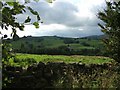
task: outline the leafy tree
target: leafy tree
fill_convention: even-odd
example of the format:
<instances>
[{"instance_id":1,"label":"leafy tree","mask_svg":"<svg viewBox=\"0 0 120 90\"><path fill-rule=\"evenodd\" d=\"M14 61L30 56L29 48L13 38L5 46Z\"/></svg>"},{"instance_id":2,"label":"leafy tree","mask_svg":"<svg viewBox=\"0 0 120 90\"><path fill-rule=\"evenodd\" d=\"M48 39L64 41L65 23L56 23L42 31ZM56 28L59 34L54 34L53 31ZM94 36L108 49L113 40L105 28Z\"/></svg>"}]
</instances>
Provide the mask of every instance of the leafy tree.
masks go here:
<instances>
[{"instance_id":1,"label":"leafy tree","mask_svg":"<svg viewBox=\"0 0 120 90\"><path fill-rule=\"evenodd\" d=\"M40 22L40 17L38 12L34 11L31 7L27 6L24 5L28 3L29 2L25 2L25 4L21 4L18 2L7 2L3 1L5 2L0 2L1 6L2 6L1 11L2 20L1 24L1 28L5 30L8 30L9 33L8 27L11 27L12 30L11 37L13 37L14 40L18 39L20 37L16 34L17 30L18 29L23 31L24 29L24 24L29 23L31 23L31 18L28 16L26 20L21 23L17 22L17 21L15 16L17 15L26 13L26 9L30 11L33 15L36 15L37 19L37 21L33 22L33 25L37 28L38 28L39 20ZM9 60L8 55L9 57L10 50L11 50L13 49L7 46L11 46L9 45L4 41L3 40L2 49L2 55L3 53L2 58L5 59L7 61ZM7 38L7 35L3 35L2 39ZM34 24L37 23L38 23L38 24Z\"/></svg>"},{"instance_id":2,"label":"leafy tree","mask_svg":"<svg viewBox=\"0 0 120 90\"><path fill-rule=\"evenodd\" d=\"M32 23L37 29L38 27L38 21L40 20L40 16L39 16L38 12L34 11L31 7L23 5L22 5L18 2L10 2L2 3L1 1L2 7L2 19L1 28L4 29L8 30L9 25L12 29L11 37L12 35L13 37L16 33L16 29L18 28L20 30L24 30L24 24L26 23L30 23L31 22L31 18L28 16L26 20L22 23L20 23L16 21L16 16L15 18L16 15L25 13L27 11L24 9L28 9L32 14L37 16L37 21Z\"/></svg>"},{"instance_id":3,"label":"leafy tree","mask_svg":"<svg viewBox=\"0 0 120 90\"><path fill-rule=\"evenodd\" d=\"M14 40L18 39L19 37L16 33L18 29L22 31L23 31L25 26L23 25L28 24L32 24L37 28L39 28L39 24L40 22L43 23L41 20L41 19L38 12L34 10L29 6L26 5L31 1L29 0L24 0L24 4L20 3L15 0L9 0L12 2L8 2L4 0L2 1L0 1L0 19L1 19L0 23L1 29L6 30L8 30L8 33L9 31L8 27L9 29L9 26L12 30L11 37L13 37ZM2 66L3 78L2 77L3 81L3 87L6 87L7 84L11 82L10 81L6 73L6 69L5 69L6 67L9 63L9 59L13 57L12 52L11 54L12 49L10 44L9 44L4 40L3 39L7 38L7 37L6 33L4 36L1 32L0 30L0 34L2 35L2 37L1 39L3 40L2 44L0 44L1 47L2 45L2 62L3 62ZM35 15L37 19L36 21L32 22L31 23L31 19L29 15L22 23L21 23L16 20L16 15L27 13L25 12L28 10L33 14L31 15ZM51 3L54 0L46 0ZM40 0L33 0L37 2L38 1ZM2 15L2 20L1 18ZM7 77L7 82L6 80Z\"/></svg>"},{"instance_id":4,"label":"leafy tree","mask_svg":"<svg viewBox=\"0 0 120 90\"><path fill-rule=\"evenodd\" d=\"M98 18L102 20L104 23L102 24L98 24L101 28L103 33L106 35L106 39L103 40L106 46L109 53L110 53L110 57L111 57L117 61L118 62L120 62L120 1L118 2L106 2L107 6L107 8L103 11L98 13Z\"/></svg>"},{"instance_id":5,"label":"leafy tree","mask_svg":"<svg viewBox=\"0 0 120 90\"><path fill-rule=\"evenodd\" d=\"M18 39L19 37L16 33L18 29L22 31L23 31L25 26L23 25L28 24L32 24L37 28L39 28L39 24L40 22L43 23L41 20L41 19L38 12L34 10L29 6L26 5L31 2L29 1L31 0L24 0L24 3L17 2L17 0L15 3L15 0L11 0L11 2L8 2L4 0L2 1L0 1L0 7L1 5L0 10L0 16L2 16L1 23L0 21L1 29L6 30L8 30L9 33L8 27L11 27L12 30L11 37L13 37L14 40ZM31 19L29 15L22 23L21 23L16 20L16 15L27 13L25 12L28 10L33 14L31 15L35 15L37 19L36 21L32 22L31 23ZM3 41L2 48L3 49L2 52L3 50L2 54L6 54L3 52L7 52L5 53L9 52L5 45L10 46L8 45L7 44L7 43ZM7 38L7 35L3 35L0 30L1 36L2 34L2 39ZM47 2L52 3L53 0L46 0ZM5 55L1 55L4 57L1 58L5 58L4 56L7 56ZM40 0L33 0L37 2Z\"/></svg>"},{"instance_id":6,"label":"leafy tree","mask_svg":"<svg viewBox=\"0 0 120 90\"><path fill-rule=\"evenodd\" d=\"M13 35L13 40L15 41L19 39L19 36L16 34Z\"/></svg>"}]
</instances>

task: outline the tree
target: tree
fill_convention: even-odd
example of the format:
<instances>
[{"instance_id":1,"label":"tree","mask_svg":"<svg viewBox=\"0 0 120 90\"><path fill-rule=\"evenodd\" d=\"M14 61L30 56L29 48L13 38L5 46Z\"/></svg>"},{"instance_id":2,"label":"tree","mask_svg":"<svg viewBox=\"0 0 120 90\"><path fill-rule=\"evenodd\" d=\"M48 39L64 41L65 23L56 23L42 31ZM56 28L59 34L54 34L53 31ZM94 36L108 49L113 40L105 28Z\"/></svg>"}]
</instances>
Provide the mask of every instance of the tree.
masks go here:
<instances>
[{"instance_id":1,"label":"tree","mask_svg":"<svg viewBox=\"0 0 120 90\"><path fill-rule=\"evenodd\" d=\"M18 28L20 30L24 30L24 24L32 24L37 28L39 28L39 21L41 20L38 12L33 10L31 7L27 6L24 6L29 2L25 2L25 4L21 4L18 2L0 2L1 6L2 4L1 12L2 16L1 14L2 17L1 28L4 29L8 30L8 27L11 27L12 31L11 36L15 36L13 35L16 34L16 29ZM22 22L24 23L20 23L16 21L16 17L15 16L17 15L26 13L26 10L28 10L34 15L37 17L37 21L36 21L32 23L31 20L30 16L29 15L25 21Z\"/></svg>"},{"instance_id":2,"label":"tree","mask_svg":"<svg viewBox=\"0 0 120 90\"><path fill-rule=\"evenodd\" d=\"M15 35L14 33L13 38L14 41L19 40L19 37L16 33Z\"/></svg>"},{"instance_id":3,"label":"tree","mask_svg":"<svg viewBox=\"0 0 120 90\"><path fill-rule=\"evenodd\" d=\"M7 2L3 1L5 2L0 2L0 4L2 7L0 11L1 11L2 20L1 24L1 28L5 30L8 30L9 33L8 27L11 27L12 30L11 37L13 37L14 40L18 39L20 37L16 34L17 30L18 29L23 31L24 29L24 25L27 23L31 23L31 18L28 16L26 20L21 23L17 22L16 18L15 16L17 15L26 13L26 9L30 11L33 15L36 15L37 19L38 20L32 23L36 28L39 28L39 24L40 18L39 13L35 11L30 7L28 6L24 6L29 2L25 2L25 4L21 4L18 2ZM7 43L3 41L2 44L3 42L2 47L2 55L3 53L2 58L5 59L7 62L9 58L7 56L9 55L10 51L12 48L8 47L5 47L10 45L7 45ZM8 36L4 35L3 35L2 39L4 39L5 36L5 38ZM11 49L8 49L9 48Z\"/></svg>"},{"instance_id":4,"label":"tree","mask_svg":"<svg viewBox=\"0 0 120 90\"><path fill-rule=\"evenodd\" d=\"M40 22L43 23L41 20L41 19L38 12L32 9L31 7L25 5L31 1L29 0L23 0L25 1L24 4L22 4L16 1L19 1L17 0L9 0L14 2L7 2L4 0L2 1L0 1L0 19L1 19L0 23L1 29L6 30L8 30L9 33L9 29L7 28L11 27L12 30L11 37L13 37L14 40L18 39L19 37L16 33L18 29L23 31L25 26L23 25L28 24L32 24L37 28L39 28L39 24ZM9 63L10 58L13 57L14 57L11 52L12 50L11 45L9 44L4 40L3 39L7 38L7 37L6 33L4 36L1 32L0 30L0 34L2 35L2 37L1 39L3 40L2 44L0 44L1 47L2 45L2 66L3 78L2 76L3 82L3 87L4 87L9 83L10 83L8 76L6 73L7 72L5 68L6 68L6 67ZM35 15L37 18L37 20L33 22L31 22L31 19L29 15L22 23L21 23L17 21L15 16L17 15L26 13L26 10L28 10L33 14L31 15ZM46 0L51 3L54 0ZM40 0L33 0L37 2L38 1ZM2 15L2 20L1 18ZM6 80L7 77L7 82ZM0 68L1 70L1 66Z\"/></svg>"},{"instance_id":5,"label":"tree","mask_svg":"<svg viewBox=\"0 0 120 90\"><path fill-rule=\"evenodd\" d=\"M111 57L117 61L118 62L120 62L120 1L118 2L106 2L107 8L103 10L105 11L103 11L98 13L98 18L102 20L104 23L102 24L99 23L98 25L101 27L102 31L106 36L106 39L103 40L106 46L109 53L110 53L110 57Z\"/></svg>"},{"instance_id":6,"label":"tree","mask_svg":"<svg viewBox=\"0 0 120 90\"><path fill-rule=\"evenodd\" d=\"M41 20L41 19L38 12L34 10L29 6L26 5L31 1L29 0L24 0L24 4L21 3L16 1L15 3L15 0L11 0L11 2L8 2L4 0L2 1L0 1L0 7L1 5L0 10L0 16L2 16L1 23L0 21L1 29L6 30L8 30L9 33L8 27L11 27L12 30L11 37L13 37L13 39L18 39L19 37L16 33L18 29L22 31L23 31L25 26L23 25L28 24L32 24L37 28L39 28L39 24L40 22L43 23ZM31 15L35 15L37 19L36 21L32 22L31 23L31 19L29 15L26 19L27 20L25 20L21 23L17 21L15 16L17 15L26 13L26 10L28 10L33 14ZM2 54L5 54L6 52L6 55L2 55L2 58L6 58L4 56L8 57L7 56L8 51L9 53L8 49L9 51L8 47L4 46L6 45L8 46L6 42L2 42ZM2 39L7 38L7 35L2 35L1 30L0 33L3 37L2 38ZM52 3L53 0L45 0L48 2ZM40 0L33 0L37 2Z\"/></svg>"}]
</instances>

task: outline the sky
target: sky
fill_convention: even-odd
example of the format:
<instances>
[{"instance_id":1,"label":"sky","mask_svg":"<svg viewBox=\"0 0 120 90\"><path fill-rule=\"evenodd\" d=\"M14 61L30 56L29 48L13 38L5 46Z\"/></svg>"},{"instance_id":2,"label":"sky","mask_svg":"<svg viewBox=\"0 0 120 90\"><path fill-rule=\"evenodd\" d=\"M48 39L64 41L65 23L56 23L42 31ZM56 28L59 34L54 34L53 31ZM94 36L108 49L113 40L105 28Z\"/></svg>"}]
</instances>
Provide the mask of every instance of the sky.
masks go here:
<instances>
[{"instance_id":1,"label":"sky","mask_svg":"<svg viewBox=\"0 0 120 90\"><path fill-rule=\"evenodd\" d=\"M52 4L48 3L43 0L38 1L40 2L32 2L28 4L30 6L39 13L43 22L43 24L40 24L40 28L38 29L37 29L32 25L25 25L25 30L23 31L19 31L18 29L17 33L20 37L25 36L31 35L34 36L53 36L68 37L81 37L93 35L101 35L103 34L97 24L99 23L103 23L97 17L97 13L105 8L105 0L55 0ZM21 15L16 16L18 21L21 22L23 22L28 15L30 15L33 21L36 20L36 17L35 17L31 14L29 12L25 13L27 14Z\"/></svg>"}]
</instances>

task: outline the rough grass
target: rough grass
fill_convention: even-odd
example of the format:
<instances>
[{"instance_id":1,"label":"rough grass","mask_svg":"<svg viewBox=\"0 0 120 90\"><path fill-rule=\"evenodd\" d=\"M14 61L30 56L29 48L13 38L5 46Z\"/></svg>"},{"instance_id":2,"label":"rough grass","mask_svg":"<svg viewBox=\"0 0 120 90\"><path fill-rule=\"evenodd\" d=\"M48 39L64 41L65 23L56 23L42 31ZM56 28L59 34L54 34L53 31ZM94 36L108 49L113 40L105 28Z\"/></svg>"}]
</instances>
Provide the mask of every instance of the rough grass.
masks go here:
<instances>
[{"instance_id":1,"label":"rough grass","mask_svg":"<svg viewBox=\"0 0 120 90\"><path fill-rule=\"evenodd\" d=\"M16 57L18 60L24 60L30 58L28 59L33 59L37 62L41 62L40 61L45 63L48 62L59 62L72 63L76 63L80 62L86 64L99 64L108 63L112 61L113 61L113 60L107 57L97 56L84 56L74 55L70 56L60 55L42 55L28 54L17 54Z\"/></svg>"}]
</instances>

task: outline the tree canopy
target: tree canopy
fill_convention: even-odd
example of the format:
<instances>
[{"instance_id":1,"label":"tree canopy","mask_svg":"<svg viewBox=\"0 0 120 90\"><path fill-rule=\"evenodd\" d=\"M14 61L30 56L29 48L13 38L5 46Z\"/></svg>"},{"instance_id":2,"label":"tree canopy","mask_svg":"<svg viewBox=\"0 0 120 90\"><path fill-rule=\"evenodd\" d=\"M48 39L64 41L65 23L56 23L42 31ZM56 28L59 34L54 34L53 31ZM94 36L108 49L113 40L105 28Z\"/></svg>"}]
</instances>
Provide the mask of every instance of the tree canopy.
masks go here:
<instances>
[{"instance_id":1,"label":"tree canopy","mask_svg":"<svg viewBox=\"0 0 120 90\"><path fill-rule=\"evenodd\" d=\"M34 11L31 7L27 6L27 7L24 5L28 3L29 2L24 2L26 3L23 5L18 2L0 2L1 6L2 6L1 11L2 16L1 14L2 17L1 28L4 29L8 30L8 27L11 27L12 29L11 37L12 35L13 37L15 33L16 36L16 29L18 28L20 30L24 30L24 25L25 23L29 23L31 20L32 19L28 16L26 20L22 23L17 22L16 19L15 15L22 14L26 12L26 9L27 9L33 14L37 16L37 21L32 24L35 25L36 28L40 27L37 25L39 25L38 21L40 20L40 16L39 16L38 12Z\"/></svg>"},{"instance_id":2,"label":"tree canopy","mask_svg":"<svg viewBox=\"0 0 120 90\"><path fill-rule=\"evenodd\" d=\"M44 23L41 20L41 18L39 14L39 13L29 6L27 4L31 2L32 1L38 2L40 0L23 0L23 3L20 3L19 0L10 0L8 3L7 0L4 0L2 1L0 1L0 16L2 16L0 24L1 28L0 33L2 37L1 39L7 38L7 37L6 33L4 36L1 32L1 30L7 30L9 33L9 26L12 30L11 37L13 37L13 39L17 39L20 37L16 34L17 30L19 30L23 31L25 26L25 24L31 24L35 26L35 28L39 28L39 23ZM2 45L2 58L7 61L9 61L7 60L11 57L10 52L12 48L9 47L12 46L3 41L1 47ZM17 22L17 18L16 15L28 13L26 12L27 10L31 12L31 14L36 16L37 20L33 22L31 22L31 18L32 19L29 15L21 24L18 20ZM51 3L55 0L44 0L47 1L49 3Z\"/></svg>"},{"instance_id":3,"label":"tree canopy","mask_svg":"<svg viewBox=\"0 0 120 90\"><path fill-rule=\"evenodd\" d=\"M120 1L118 2L106 2L107 6L105 10L101 12L98 13L98 18L104 22L105 23L99 24L101 23L97 24L101 27L102 32L106 35L106 39L104 39L104 42L106 46L109 53L110 53L110 57L111 57L117 61L118 62L120 62Z\"/></svg>"},{"instance_id":4,"label":"tree canopy","mask_svg":"<svg viewBox=\"0 0 120 90\"><path fill-rule=\"evenodd\" d=\"M14 0L11 0L11 2L8 2L3 0L3 1L0 2L1 7L1 11L0 9L2 18L1 27L3 29L8 30L8 27L11 27L12 31L11 36L13 37L15 33L16 36L16 30L18 29L23 31L25 26L23 25L30 23L28 24L32 24L37 28L39 28L39 24L40 22L42 23L39 13L31 8L32 7L26 5L32 1L30 0L24 0L24 3L20 3L19 0L15 2ZM29 16L22 22L24 23L19 23L21 22L17 21L15 16L17 15L26 13L26 10L29 10L32 14L36 16L37 20L33 22L31 22L31 17ZM47 2L51 3L55 0L46 0ZM34 0L33 1L37 2L40 0Z\"/></svg>"}]
</instances>

